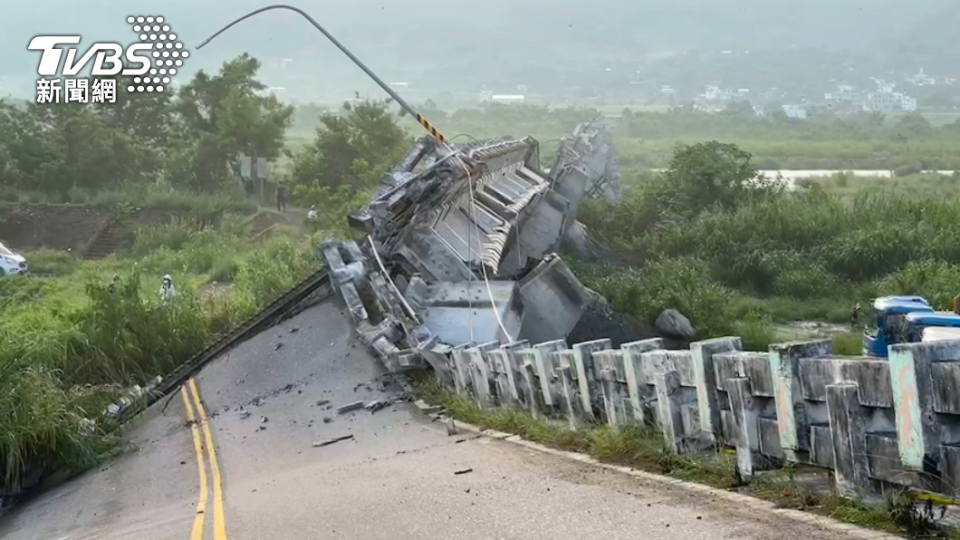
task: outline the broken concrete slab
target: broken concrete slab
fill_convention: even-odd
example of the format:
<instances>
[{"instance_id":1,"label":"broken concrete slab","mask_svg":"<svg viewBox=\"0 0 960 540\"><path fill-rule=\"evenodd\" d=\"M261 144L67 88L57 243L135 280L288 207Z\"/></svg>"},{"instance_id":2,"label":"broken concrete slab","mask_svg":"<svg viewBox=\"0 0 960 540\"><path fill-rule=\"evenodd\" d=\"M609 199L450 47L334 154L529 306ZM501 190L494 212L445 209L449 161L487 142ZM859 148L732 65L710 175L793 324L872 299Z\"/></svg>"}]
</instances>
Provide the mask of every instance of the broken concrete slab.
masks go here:
<instances>
[{"instance_id":1,"label":"broken concrete slab","mask_svg":"<svg viewBox=\"0 0 960 540\"><path fill-rule=\"evenodd\" d=\"M351 412L362 409L365 405L363 401L356 401L351 403L341 406L337 408L337 414L343 414Z\"/></svg>"},{"instance_id":2,"label":"broken concrete slab","mask_svg":"<svg viewBox=\"0 0 960 540\"><path fill-rule=\"evenodd\" d=\"M442 406L428 404L423 399L419 399L414 402L415 406L423 413L428 415L438 413L443 410Z\"/></svg>"}]
</instances>

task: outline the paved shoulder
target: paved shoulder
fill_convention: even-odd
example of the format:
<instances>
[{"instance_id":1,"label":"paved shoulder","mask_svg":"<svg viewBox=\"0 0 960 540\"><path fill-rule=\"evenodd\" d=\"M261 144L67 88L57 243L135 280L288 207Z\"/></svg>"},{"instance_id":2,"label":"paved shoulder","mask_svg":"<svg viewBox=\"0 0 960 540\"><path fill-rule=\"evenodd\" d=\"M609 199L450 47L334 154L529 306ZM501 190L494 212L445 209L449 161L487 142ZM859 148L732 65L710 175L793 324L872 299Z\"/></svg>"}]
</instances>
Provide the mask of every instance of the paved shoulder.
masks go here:
<instances>
[{"instance_id":1,"label":"paved shoulder","mask_svg":"<svg viewBox=\"0 0 960 540\"><path fill-rule=\"evenodd\" d=\"M174 395L170 401L162 400L128 428L132 451L41 496L0 519L0 538L7 540L126 540L134 538L145 540L187 540L199 491L194 448L180 396Z\"/></svg>"}]
</instances>

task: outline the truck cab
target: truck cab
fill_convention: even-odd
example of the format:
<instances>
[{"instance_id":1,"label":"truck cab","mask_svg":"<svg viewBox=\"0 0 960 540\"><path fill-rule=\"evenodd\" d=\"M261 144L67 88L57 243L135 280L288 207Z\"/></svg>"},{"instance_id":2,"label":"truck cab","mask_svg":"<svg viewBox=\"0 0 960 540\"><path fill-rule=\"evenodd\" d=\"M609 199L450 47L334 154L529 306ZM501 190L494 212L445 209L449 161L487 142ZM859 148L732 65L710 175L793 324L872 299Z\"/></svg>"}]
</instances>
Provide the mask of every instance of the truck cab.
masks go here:
<instances>
[{"instance_id":1,"label":"truck cab","mask_svg":"<svg viewBox=\"0 0 960 540\"><path fill-rule=\"evenodd\" d=\"M878 298L874 300L868 326L864 333L863 342L863 355L880 358L887 358L889 345L898 343L917 342L922 337L915 328L918 318L920 314L945 316L936 312L926 299L918 296L888 296ZM937 318L928 318L927 322L931 323L936 322ZM934 323L926 326L942 326ZM913 320L908 320L908 314ZM959 320L960 316L953 315Z\"/></svg>"}]
</instances>

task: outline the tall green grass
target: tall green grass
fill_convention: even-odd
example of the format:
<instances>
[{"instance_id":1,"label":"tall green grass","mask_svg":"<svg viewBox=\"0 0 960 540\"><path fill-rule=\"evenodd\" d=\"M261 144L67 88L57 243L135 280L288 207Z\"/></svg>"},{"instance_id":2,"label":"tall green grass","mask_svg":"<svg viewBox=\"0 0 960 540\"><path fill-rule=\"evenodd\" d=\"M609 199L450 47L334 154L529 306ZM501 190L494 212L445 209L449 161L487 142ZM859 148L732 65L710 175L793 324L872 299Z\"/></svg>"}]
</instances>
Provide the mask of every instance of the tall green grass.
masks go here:
<instances>
[{"instance_id":1,"label":"tall green grass","mask_svg":"<svg viewBox=\"0 0 960 540\"><path fill-rule=\"evenodd\" d=\"M658 214L650 180L631 185L618 205L589 200L581 215L587 225L612 247L623 267L591 268L581 274L587 284L610 298L617 307L651 322L663 308L674 307L688 315L704 336L736 331L733 321L744 319L749 313L771 321L814 319L845 322L855 302L867 303L881 294L923 294L942 310L960 289L960 200L930 191L905 197L898 192L865 189L853 194L832 195L822 190L746 199L732 209L712 208L687 218Z\"/></svg>"},{"instance_id":2,"label":"tall green grass","mask_svg":"<svg viewBox=\"0 0 960 540\"><path fill-rule=\"evenodd\" d=\"M217 230L187 221L139 231L130 250L98 262L77 261L66 255L43 252L27 255L57 277L11 278L0 280L0 388L0 488L16 490L29 475L43 468L62 466L77 468L88 466L107 442L101 413L122 387L167 374L214 339L262 307L320 266L312 241L280 236L268 238L256 243L247 238L244 224L226 219ZM172 274L179 293L172 303L160 304L157 294L162 274ZM198 289L215 280L230 285L224 294L202 295ZM121 278L112 291L109 284L115 274ZM95 421L92 432L87 418Z\"/></svg>"}]
</instances>

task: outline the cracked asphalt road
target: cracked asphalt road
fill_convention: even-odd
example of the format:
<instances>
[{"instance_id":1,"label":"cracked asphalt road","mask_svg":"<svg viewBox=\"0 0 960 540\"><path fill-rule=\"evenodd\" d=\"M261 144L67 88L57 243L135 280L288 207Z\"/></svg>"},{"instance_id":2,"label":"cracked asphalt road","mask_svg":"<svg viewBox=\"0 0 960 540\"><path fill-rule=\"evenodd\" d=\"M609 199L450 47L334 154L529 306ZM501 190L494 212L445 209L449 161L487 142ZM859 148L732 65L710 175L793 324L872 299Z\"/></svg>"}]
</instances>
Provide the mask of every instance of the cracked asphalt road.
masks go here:
<instances>
[{"instance_id":1,"label":"cracked asphalt road","mask_svg":"<svg viewBox=\"0 0 960 540\"><path fill-rule=\"evenodd\" d=\"M389 398L400 390L392 385L380 391L377 365L354 339L350 323L336 304L328 301L248 341L205 368L195 379L207 414L221 474L226 537L234 540L375 539L551 539L562 537L663 540L775 539L802 536L807 540L835 540L848 536L726 501L639 480L498 441L466 435L448 436L445 425L430 422L409 403L398 403L372 414L364 409L338 416L336 407L353 402ZM174 396L155 405L129 431L136 450L43 495L0 519L0 538L7 540L190 540L200 491L194 442L183 399ZM207 506L202 538L216 539L211 507ZM354 438L319 447L313 443L348 435Z\"/></svg>"}]
</instances>

